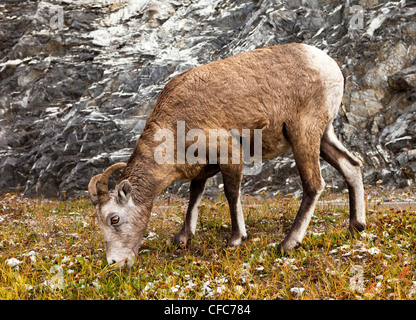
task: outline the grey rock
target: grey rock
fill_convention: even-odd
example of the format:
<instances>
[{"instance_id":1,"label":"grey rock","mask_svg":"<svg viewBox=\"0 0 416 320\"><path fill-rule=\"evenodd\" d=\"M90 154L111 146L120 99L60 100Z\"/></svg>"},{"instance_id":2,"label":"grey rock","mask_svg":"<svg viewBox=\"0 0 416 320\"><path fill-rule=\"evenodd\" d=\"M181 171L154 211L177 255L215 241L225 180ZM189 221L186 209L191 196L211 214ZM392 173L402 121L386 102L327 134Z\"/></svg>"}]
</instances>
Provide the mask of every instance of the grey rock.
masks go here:
<instances>
[{"instance_id":1,"label":"grey rock","mask_svg":"<svg viewBox=\"0 0 416 320\"><path fill-rule=\"evenodd\" d=\"M374 184L380 179L385 186L406 187L415 183L416 159L414 147L416 134L415 42L416 5L414 1L355 0L344 3L333 0L279 1L225 0L163 1L159 0L122 2L113 5L91 1L29 1L7 0L0 3L0 192L22 189L26 195L67 198L85 194L90 177L117 161L126 161L163 86L174 76L193 67L262 46L298 42L314 45L324 50L341 63L346 80L343 104L334 124L337 135L346 147L364 162L364 183ZM300 194L301 185L293 157L288 153L264 163L260 175L243 177L242 192L271 195L282 193ZM347 186L339 174L322 160L323 177L333 190L342 190ZM351 29L352 5L363 6L363 29ZM216 175L208 185L207 194L214 196L220 192L221 175ZM178 181L166 191L185 195L189 184ZM59 26L56 13L63 9L63 24Z\"/></svg>"},{"instance_id":2,"label":"grey rock","mask_svg":"<svg viewBox=\"0 0 416 320\"><path fill-rule=\"evenodd\" d=\"M412 67L405 69L394 74L388 77L388 83L391 88L398 90L409 90L416 89L416 66L412 66Z\"/></svg>"}]
</instances>

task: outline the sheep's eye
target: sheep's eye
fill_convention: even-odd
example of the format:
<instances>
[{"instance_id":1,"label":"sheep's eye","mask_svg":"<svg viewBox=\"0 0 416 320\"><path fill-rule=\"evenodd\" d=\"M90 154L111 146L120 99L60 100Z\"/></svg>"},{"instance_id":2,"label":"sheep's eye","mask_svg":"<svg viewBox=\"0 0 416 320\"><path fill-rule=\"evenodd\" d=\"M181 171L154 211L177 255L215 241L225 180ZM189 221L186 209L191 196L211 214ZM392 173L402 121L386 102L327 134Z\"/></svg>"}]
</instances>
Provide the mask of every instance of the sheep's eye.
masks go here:
<instances>
[{"instance_id":1,"label":"sheep's eye","mask_svg":"<svg viewBox=\"0 0 416 320\"><path fill-rule=\"evenodd\" d=\"M119 223L120 219L120 217L116 215L116 216L111 217L110 221L112 225Z\"/></svg>"}]
</instances>

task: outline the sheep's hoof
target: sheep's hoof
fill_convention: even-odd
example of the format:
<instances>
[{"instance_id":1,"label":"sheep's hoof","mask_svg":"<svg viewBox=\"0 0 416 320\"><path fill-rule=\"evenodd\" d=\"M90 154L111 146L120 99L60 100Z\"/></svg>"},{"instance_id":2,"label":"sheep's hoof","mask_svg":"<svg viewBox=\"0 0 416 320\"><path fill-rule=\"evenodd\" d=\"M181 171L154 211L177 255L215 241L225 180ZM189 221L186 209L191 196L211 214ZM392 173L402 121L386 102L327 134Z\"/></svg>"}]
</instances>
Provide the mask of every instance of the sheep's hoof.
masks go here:
<instances>
[{"instance_id":1,"label":"sheep's hoof","mask_svg":"<svg viewBox=\"0 0 416 320\"><path fill-rule=\"evenodd\" d=\"M242 241L246 239L247 238L246 234L244 237L244 235L236 234L231 236L229 240L228 238L227 245L227 247L234 247L239 246L242 242Z\"/></svg>"},{"instance_id":2,"label":"sheep's hoof","mask_svg":"<svg viewBox=\"0 0 416 320\"><path fill-rule=\"evenodd\" d=\"M190 237L187 236L181 232L178 232L174 237L174 241L173 239L174 244L180 247L185 247L187 246L189 241L190 241Z\"/></svg>"},{"instance_id":3,"label":"sheep's hoof","mask_svg":"<svg viewBox=\"0 0 416 320\"><path fill-rule=\"evenodd\" d=\"M355 220L351 220L350 222L349 229L350 234L354 237L360 234L360 232L364 230L366 227L366 222L362 223Z\"/></svg>"},{"instance_id":4,"label":"sheep's hoof","mask_svg":"<svg viewBox=\"0 0 416 320\"><path fill-rule=\"evenodd\" d=\"M285 239L277 246L276 253L279 255L283 256L287 254L291 251L299 247L301 243L296 240L286 239Z\"/></svg>"}]
</instances>

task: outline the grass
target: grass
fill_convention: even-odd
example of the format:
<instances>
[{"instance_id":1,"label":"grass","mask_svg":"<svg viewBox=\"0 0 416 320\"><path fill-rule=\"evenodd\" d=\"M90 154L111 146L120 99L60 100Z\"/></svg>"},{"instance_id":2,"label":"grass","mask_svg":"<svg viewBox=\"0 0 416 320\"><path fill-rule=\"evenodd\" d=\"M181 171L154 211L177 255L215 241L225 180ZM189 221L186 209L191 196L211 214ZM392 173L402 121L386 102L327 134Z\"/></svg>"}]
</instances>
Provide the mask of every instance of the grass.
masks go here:
<instances>
[{"instance_id":1,"label":"grass","mask_svg":"<svg viewBox=\"0 0 416 320\"><path fill-rule=\"evenodd\" d=\"M348 207L344 204L333 205L339 199L346 199L345 195L324 195L316 211L301 247L285 257L276 256L275 247L289 230L299 205L297 199L278 197L273 199L244 196L243 205L249 239L237 248L226 248L225 243L231 229L227 203L221 196L218 201L204 200L200 207L200 217L196 234L188 248L179 248L172 244L173 235L181 228L187 203L181 200L170 201L170 206L166 210L166 201L158 200L152 213L151 221L134 267L128 270L116 270L107 264L101 235L95 222L93 207L87 199L60 201L28 199L16 194L6 194L0 198L0 299L416 299L415 253L416 237L416 212L408 208L386 208L382 199L368 206L368 229L356 240L348 234Z\"/></svg>"}]
</instances>

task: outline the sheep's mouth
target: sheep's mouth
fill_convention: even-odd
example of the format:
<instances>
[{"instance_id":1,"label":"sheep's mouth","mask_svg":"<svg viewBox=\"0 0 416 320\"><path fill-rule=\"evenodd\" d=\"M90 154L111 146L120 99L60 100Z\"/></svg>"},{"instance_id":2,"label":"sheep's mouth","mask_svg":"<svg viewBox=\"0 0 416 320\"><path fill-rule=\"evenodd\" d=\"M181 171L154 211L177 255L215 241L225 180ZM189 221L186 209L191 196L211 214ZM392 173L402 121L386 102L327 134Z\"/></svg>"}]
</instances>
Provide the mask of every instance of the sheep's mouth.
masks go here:
<instances>
[{"instance_id":1,"label":"sheep's mouth","mask_svg":"<svg viewBox=\"0 0 416 320\"><path fill-rule=\"evenodd\" d=\"M136 246L132 249L134 256L137 256L138 253L140 248L140 242L138 242Z\"/></svg>"}]
</instances>

